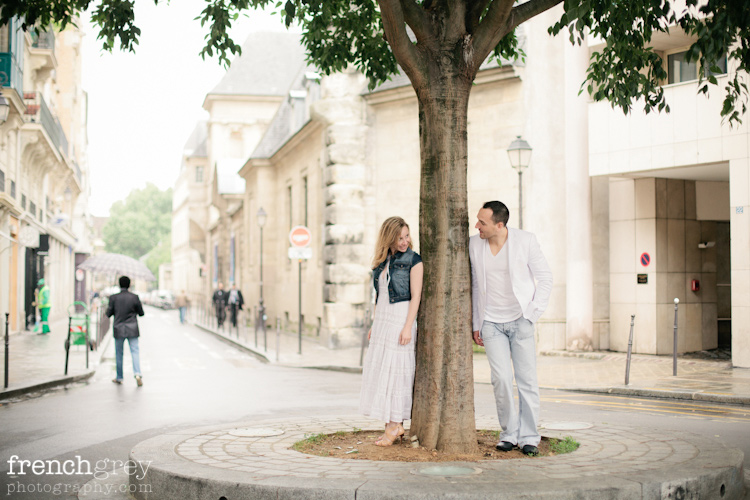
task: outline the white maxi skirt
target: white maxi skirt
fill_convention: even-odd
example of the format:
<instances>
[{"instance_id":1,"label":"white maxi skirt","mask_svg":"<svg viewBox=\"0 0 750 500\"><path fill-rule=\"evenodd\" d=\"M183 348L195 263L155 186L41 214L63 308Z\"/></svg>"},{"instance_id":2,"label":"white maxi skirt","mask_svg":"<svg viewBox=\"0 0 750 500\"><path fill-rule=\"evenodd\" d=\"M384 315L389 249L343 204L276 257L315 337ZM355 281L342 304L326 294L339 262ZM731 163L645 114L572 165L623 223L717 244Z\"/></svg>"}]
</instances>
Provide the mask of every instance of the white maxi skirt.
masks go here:
<instances>
[{"instance_id":1,"label":"white maxi skirt","mask_svg":"<svg viewBox=\"0 0 750 500\"><path fill-rule=\"evenodd\" d=\"M386 267L379 281L379 293L369 346L365 359L359 409L362 414L386 422L402 422L411 418L413 388L415 373L415 346L417 330L416 320L412 326L412 339L408 345L399 345L399 337L408 317L409 301L390 303L386 280L388 270Z\"/></svg>"}]
</instances>

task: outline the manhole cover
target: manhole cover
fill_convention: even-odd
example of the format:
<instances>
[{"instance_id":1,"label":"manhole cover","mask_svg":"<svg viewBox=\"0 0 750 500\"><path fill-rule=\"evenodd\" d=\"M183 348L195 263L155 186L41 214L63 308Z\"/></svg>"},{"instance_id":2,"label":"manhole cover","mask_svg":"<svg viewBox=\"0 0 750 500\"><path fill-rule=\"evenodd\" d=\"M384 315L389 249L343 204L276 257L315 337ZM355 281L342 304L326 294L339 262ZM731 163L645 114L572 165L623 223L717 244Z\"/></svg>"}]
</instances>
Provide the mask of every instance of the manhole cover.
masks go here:
<instances>
[{"instance_id":1,"label":"manhole cover","mask_svg":"<svg viewBox=\"0 0 750 500\"><path fill-rule=\"evenodd\" d=\"M473 475L482 473L482 469L456 466L433 466L411 471L414 474L419 474L431 476L452 477Z\"/></svg>"},{"instance_id":2,"label":"manhole cover","mask_svg":"<svg viewBox=\"0 0 750 500\"><path fill-rule=\"evenodd\" d=\"M283 430L268 428L236 428L229 431L228 430L228 434L238 437L264 437L277 436L282 434L285 432Z\"/></svg>"},{"instance_id":3,"label":"manhole cover","mask_svg":"<svg viewBox=\"0 0 750 500\"><path fill-rule=\"evenodd\" d=\"M549 430L579 430L588 429L594 426L590 423L582 422L556 422L552 423L544 424L542 427Z\"/></svg>"}]
</instances>

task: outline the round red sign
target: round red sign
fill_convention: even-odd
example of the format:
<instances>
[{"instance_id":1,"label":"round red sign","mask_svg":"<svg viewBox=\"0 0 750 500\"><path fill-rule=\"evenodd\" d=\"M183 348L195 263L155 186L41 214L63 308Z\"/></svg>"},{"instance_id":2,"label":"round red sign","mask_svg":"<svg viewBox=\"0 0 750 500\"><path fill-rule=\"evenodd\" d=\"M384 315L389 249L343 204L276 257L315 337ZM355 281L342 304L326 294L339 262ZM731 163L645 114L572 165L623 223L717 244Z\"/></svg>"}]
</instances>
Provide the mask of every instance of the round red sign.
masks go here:
<instances>
[{"instance_id":1,"label":"round red sign","mask_svg":"<svg viewBox=\"0 0 750 500\"><path fill-rule=\"evenodd\" d=\"M303 248L309 246L311 242L311 232L307 227L303 226L296 226L290 231L289 236L290 244L294 247Z\"/></svg>"}]
</instances>

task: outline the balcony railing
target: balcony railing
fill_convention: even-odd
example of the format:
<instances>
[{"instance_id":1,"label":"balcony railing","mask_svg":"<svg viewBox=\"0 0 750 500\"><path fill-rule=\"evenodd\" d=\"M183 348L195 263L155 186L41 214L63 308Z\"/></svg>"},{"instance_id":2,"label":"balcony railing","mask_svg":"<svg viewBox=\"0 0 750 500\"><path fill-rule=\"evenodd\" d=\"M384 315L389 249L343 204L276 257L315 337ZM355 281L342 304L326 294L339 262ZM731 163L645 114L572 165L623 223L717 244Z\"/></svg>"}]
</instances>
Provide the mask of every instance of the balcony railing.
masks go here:
<instances>
[{"instance_id":1,"label":"balcony railing","mask_svg":"<svg viewBox=\"0 0 750 500\"><path fill-rule=\"evenodd\" d=\"M54 32L50 31L44 31L37 28L31 28L29 31L32 41L32 47L39 49L46 49L54 51L55 47L55 37Z\"/></svg>"},{"instance_id":2,"label":"balcony railing","mask_svg":"<svg viewBox=\"0 0 750 500\"><path fill-rule=\"evenodd\" d=\"M41 93L37 92L24 93L24 100L27 109L24 115L24 120L29 123L40 123L52 142L62 155L68 157L68 141L58 120L50 111Z\"/></svg>"}]
</instances>

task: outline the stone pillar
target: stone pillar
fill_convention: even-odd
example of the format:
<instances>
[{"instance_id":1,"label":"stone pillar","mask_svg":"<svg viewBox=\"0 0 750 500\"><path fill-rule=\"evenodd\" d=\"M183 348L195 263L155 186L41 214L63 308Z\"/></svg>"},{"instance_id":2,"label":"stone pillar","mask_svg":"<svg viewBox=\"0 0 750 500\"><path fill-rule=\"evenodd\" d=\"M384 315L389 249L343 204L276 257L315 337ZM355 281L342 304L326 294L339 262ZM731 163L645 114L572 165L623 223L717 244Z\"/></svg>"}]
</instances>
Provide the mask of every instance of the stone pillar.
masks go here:
<instances>
[{"instance_id":1,"label":"stone pillar","mask_svg":"<svg viewBox=\"0 0 750 500\"><path fill-rule=\"evenodd\" d=\"M365 156L366 134L364 107L360 94L366 83L362 75L354 71L348 71L325 77L321 83L321 99L313 105L312 115L324 124L325 149L322 157L325 201L324 220L325 227L323 315L321 332L330 348L347 347L360 345L363 333L366 292L369 281L370 271L367 252L363 245L365 222L363 194L366 180Z\"/></svg>"},{"instance_id":2,"label":"stone pillar","mask_svg":"<svg viewBox=\"0 0 750 500\"><path fill-rule=\"evenodd\" d=\"M733 365L737 367L750 368L750 179L750 165L747 157L730 161L730 229L731 251L731 313L732 359Z\"/></svg>"},{"instance_id":3,"label":"stone pillar","mask_svg":"<svg viewBox=\"0 0 750 500\"><path fill-rule=\"evenodd\" d=\"M588 123L587 94L578 95L579 83L584 80L589 60L586 42L581 46L565 43L565 123L566 215L566 334L565 349L570 350L591 350L600 347L593 342L593 292L591 184L588 168Z\"/></svg>"}]
</instances>

